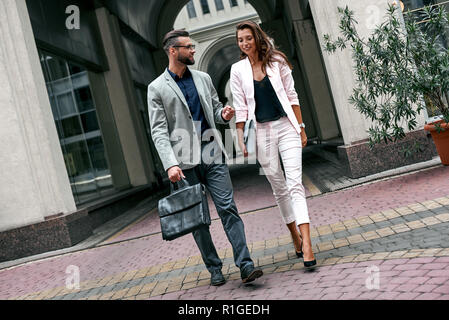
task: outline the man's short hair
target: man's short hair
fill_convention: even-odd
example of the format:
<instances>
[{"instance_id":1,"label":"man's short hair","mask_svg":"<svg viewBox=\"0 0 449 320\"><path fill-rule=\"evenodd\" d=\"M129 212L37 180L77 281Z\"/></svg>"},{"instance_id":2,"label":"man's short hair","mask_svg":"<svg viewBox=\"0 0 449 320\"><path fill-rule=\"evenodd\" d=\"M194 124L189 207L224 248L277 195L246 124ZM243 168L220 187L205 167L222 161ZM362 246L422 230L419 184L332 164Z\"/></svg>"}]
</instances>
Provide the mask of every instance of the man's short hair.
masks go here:
<instances>
[{"instance_id":1,"label":"man's short hair","mask_svg":"<svg viewBox=\"0 0 449 320\"><path fill-rule=\"evenodd\" d=\"M190 37L189 33L185 30L172 30L165 35L163 39L163 47L164 51L168 54L168 52L169 48L174 46L178 44L178 38L181 37Z\"/></svg>"}]
</instances>

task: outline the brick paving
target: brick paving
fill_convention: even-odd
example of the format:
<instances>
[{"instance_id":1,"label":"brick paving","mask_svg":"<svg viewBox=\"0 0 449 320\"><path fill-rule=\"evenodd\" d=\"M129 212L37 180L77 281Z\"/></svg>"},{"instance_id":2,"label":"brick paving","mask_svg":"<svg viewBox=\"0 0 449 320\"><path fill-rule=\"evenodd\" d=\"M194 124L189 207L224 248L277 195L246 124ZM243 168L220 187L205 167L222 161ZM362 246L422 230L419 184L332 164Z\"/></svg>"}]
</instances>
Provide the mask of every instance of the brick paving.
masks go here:
<instances>
[{"instance_id":1,"label":"brick paving","mask_svg":"<svg viewBox=\"0 0 449 320\"><path fill-rule=\"evenodd\" d=\"M290 237L280 217L263 176L253 177L252 183L248 176L253 170L243 166L238 173L242 178L233 178L237 204L245 224L249 248L256 265L262 267L265 275L253 283L245 285L241 283L239 271L233 264L232 251L217 216L210 227L215 244L223 261L223 272L229 281L221 287L209 286L210 277L202 262L192 237L188 236L167 243L161 239L156 211L151 212L97 247L39 260L0 270L0 299L54 300L79 299L91 300L144 299L196 300L249 299L308 299L312 300L347 299L449 299L449 193L446 186L449 178L449 168L441 166L335 192L309 197L312 240L319 267L313 272L304 270L302 260L296 257ZM66 288L67 266L77 266L80 271L80 289ZM249 193L253 201L246 201Z\"/></svg>"}]
</instances>

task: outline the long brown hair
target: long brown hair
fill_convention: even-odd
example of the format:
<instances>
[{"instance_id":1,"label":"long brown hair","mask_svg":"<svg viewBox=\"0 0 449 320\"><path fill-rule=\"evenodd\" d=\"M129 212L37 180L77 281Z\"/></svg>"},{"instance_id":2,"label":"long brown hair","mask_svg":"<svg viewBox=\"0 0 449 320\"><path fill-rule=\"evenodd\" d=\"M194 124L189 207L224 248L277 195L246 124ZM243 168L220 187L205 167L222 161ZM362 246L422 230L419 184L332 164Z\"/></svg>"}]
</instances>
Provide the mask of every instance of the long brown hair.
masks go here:
<instances>
[{"instance_id":1,"label":"long brown hair","mask_svg":"<svg viewBox=\"0 0 449 320\"><path fill-rule=\"evenodd\" d=\"M265 74L267 65L271 67L273 62L284 62L278 58L279 56L283 58L290 68L290 69L294 69L293 68L286 55L275 47L271 41L268 35L263 31L259 25L252 21L247 20L240 23L236 26L236 39L238 45L238 32L244 29L250 29L254 37L259 58L262 62L262 69ZM244 52L240 51L240 59L246 58L247 56Z\"/></svg>"}]
</instances>

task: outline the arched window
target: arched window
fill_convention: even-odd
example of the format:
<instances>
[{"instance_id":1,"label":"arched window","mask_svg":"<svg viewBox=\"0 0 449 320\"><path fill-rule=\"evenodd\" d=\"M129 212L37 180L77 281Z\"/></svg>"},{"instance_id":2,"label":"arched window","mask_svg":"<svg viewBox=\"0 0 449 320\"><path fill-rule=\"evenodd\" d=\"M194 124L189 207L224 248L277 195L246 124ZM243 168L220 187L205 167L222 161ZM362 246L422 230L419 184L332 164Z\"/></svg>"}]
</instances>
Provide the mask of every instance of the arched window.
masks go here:
<instances>
[{"instance_id":1,"label":"arched window","mask_svg":"<svg viewBox=\"0 0 449 320\"><path fill-rule=\"evenodd\" d=\"M216 8L217 11L224 10L224 6L222 0L215 0L215 4Z\"/></svg>"},{"instance_id":2,"label":"arched window","mask_svg":"<svg viewBox=\"0 0 449 320\"><path fill-rule=\"evenodd\" d=\"M208 6L208 1L206 0L200 0L200 2L202 9L203 14L208 14L210 13L209 4Z\"/></svg>"},{"instance_id":3,"label":"arched window","mask_svg":"<svg viewBox=\"0 0 449 320\"><path fill-rule=\"evenodd\" d=\"M190 19L195 18L197 17L194 5L193 0L190 0L187 4L186 6L187 10L188 16Z\"/></svg>"}]
</instances>

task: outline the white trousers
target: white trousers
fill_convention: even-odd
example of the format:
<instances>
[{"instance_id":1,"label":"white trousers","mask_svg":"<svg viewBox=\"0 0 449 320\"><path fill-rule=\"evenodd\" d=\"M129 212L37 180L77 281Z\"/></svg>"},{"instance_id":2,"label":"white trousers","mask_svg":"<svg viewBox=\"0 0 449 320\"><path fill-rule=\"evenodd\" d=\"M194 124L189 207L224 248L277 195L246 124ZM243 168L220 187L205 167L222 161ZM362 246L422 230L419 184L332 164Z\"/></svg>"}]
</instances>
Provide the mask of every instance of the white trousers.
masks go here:
<instances>
[{"instance_id":1,"label":"white trousers","mask_svg":"<svg viewBox=\"0 0 449 320\"><path fill-rule=\"evenodd\" d=\"M257 131L256 135L258 160L262 167L263 171L271 185L275 199L283 219L286 224L294 222L298 225L310 222L306 200L304 187L302 183L302 145L300 136L286 116L276 121L272 121L264 123L257 123ZM285 178L280 163L281 156L285 174Z\"/></svg>"}]
</instances>

